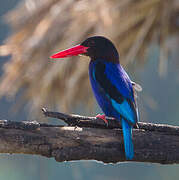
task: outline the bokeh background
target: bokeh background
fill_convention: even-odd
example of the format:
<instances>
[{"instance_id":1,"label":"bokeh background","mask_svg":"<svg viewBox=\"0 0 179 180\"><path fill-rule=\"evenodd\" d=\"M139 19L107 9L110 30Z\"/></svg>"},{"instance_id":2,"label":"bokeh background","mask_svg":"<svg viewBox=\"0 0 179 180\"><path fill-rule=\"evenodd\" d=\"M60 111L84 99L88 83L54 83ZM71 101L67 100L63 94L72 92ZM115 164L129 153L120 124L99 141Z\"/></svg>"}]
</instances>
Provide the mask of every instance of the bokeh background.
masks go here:
<instances>
[{"instance_id":1,"label":"bokeh background","mask_svg":"<svg viewBox=\"0 0 179 180\"><path fill-rule=\"evenodd\" d=\"M91 91L88 78L88 65L89 61L83 57L55 61L50 60L49 56L57 51L79 43L88 37L94 35L104 35L111 39L117 47L120 53L120 60L132 79L142 86L143 90L139 95L138 101L141 121L179 125L179 95L178 91L179 87L179 64L178 60L179 54L179 38L178 34L179 20L179 0L102 0L80 0L76 1L70 0L7 0L0 2L0 93L0 119L7 119L16 121L27 120L35 120L44 121L52 123L60 123L59 121L44 118L41 114L41 107L47 107L52 110L89 115L94 115L100 112ZM79 180L83 179L106 180L126 180L130 179L137 180L149 179L166 180L170 179L175 180L179 179L178 165L164 165L145 163L126 163L105 165L94 161L83 161L58 163L53 159L44 158L39 156L25 155L0 155L0 179L19 180L28 180L70 179Z\"/></svg>"}]
</instances>

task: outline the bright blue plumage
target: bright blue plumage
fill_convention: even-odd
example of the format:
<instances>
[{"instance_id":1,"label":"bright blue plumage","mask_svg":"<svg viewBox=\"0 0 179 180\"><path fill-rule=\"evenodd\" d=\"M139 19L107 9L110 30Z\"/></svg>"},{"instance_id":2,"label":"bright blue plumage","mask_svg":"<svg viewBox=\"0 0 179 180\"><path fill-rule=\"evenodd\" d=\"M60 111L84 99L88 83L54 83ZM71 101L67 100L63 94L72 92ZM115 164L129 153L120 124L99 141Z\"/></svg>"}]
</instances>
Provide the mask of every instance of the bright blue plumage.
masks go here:
<instances>
[{"instance_id":1,"label":"bright blue plumage","mask_svg":"<svg viewBox=\"0 0 179 180\"><path fill-rule=\"evenodd\" d=\"M138 119L137 114L137 109L134 97L133 87L131 81L126 73L119 63L115 63L107 61L100 59L90 61L89 70L89 74L92 87L94 93L98 103L104 112L106 116L114 117L120 121L121 120L123 131L124 142L126 157L128 159L132 159L134 154L133 150L132 135L132 126L136 123Z\"/></svg>"},{"instance_id":2,"label":"bright blue plumage","mask_svg":"<svg viewBox=\"0 0 179 180\"><path fill-rule=\"evenodd\" d=\"M129 123L124 120L126 119L122 119L122 124L123 134L124 140L125 152L127 159L132 159L134 155L133 145L132 140L132 126L128 124Z\"/></svg>"}]
</instances>

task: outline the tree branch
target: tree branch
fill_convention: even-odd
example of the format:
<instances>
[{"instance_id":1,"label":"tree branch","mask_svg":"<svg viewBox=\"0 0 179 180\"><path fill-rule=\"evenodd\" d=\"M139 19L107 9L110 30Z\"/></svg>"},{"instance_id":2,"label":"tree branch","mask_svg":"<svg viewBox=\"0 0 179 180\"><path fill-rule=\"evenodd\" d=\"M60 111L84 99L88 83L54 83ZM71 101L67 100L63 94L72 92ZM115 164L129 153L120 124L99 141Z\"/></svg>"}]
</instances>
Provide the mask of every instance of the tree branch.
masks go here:
<instances>
[{"instance_id":1,"label":"tree branch","mask_svg":"<svg viewBox=\"0 0 179 180\"><path fill-rule=\"evenodd\" d=\"M114 128L120 129L122 128L121 124L115 119L110 117L106 117L106 118L108 121L108 125L102 120L95 117L90 117L78 115L61 113L59 112L53 112L49 111L45 108L42 108L42 110L43 114L47 117L56 118L62 120L70 126L89 127L95 128L110 129L116 129ZM169 133L174 135L176 134L179 135L179 126L174 126L163 124L156 124L152 123L138 122L136 127L135 125L134 128L135 129L139 129L147 131L170 132Z\"/></svg>"},{"instance_id":2,"label":"tree branch","mask_svg":"<svg viewBox=\"0 0 179 180\"><path fill-rule=\"evenodd\" d=\"M117 121L113 119L109 121L108 128L102 120L98 120L93 117L87 117L75 115L70 115L54 112L50 112L43 108L43 113L47 116L63 119L67 124L71 124L74 126L60 126L34 122L16 122L4 120L0 120L0 153L12 153L35 154L41 155L47 157L54 157L58 162L76 160L96 160L108 163L114 163L126 161L124 152L122 131ZM149 123L144 123L140 122L137 127L133 129L133 139L135 155L132 161L143 162L147 162L167 164L179 163L179 126L160 125Z\"/></svg>"}]
</instances>

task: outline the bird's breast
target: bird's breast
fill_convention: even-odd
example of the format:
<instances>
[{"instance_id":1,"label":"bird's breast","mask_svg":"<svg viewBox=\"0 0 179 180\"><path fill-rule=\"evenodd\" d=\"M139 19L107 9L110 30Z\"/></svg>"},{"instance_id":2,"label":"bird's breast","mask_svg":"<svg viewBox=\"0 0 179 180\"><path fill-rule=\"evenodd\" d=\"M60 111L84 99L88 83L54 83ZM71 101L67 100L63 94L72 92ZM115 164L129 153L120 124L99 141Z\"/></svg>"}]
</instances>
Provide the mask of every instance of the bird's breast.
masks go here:
<instances>
[{"instance_id":1,"label":"bird's breast","mask_svg":"<svg viewBox=\"0 0 179 180\"><path fill-rule=\"evenodd\" d=\"M106 92L108 90L103 88L105 87L101 87L101 81L103 84L107 83L107 82L104 77L105 76L104 71L105 73L105 64L96 62L95 61L91 61L89 65L89 76L93 92L98 103L102 110L105 114L105 115L109 116L114 117L114 114L118 114L113 110L111 102L109 97ZM98 77L96 77L97 75L98 73Z\"/></svg>"}]
</instances>

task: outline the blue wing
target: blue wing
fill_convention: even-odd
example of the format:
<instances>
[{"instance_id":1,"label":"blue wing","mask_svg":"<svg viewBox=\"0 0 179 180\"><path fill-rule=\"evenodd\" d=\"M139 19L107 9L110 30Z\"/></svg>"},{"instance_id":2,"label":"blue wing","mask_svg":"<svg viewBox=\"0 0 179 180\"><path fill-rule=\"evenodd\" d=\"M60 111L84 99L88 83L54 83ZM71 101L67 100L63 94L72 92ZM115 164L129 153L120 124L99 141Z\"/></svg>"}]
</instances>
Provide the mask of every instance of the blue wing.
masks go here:
<instances>
[{"instance_id":1,"label":"blue wing","mask_svg":"<svg viewBox=\"0 0 179 180\"><path fill-rule=\"evenodd\" d=\"M92 75L94 80L92 83L92 87L95 82L97 84L95 85L103 96L104 100L106 101L110 101L107 103L111 103L112 107L115 111L132 125L136 123L138 118L137 115L137 109L135 101L134 96L132 85L130 80L127 74L121 66L113 63L107 62L95 61L93 65L91 77ZM119 118L119 115L118 117L115 118ZM104 109L103 106L102 109Z\"/></svg>"}]
</instances>

